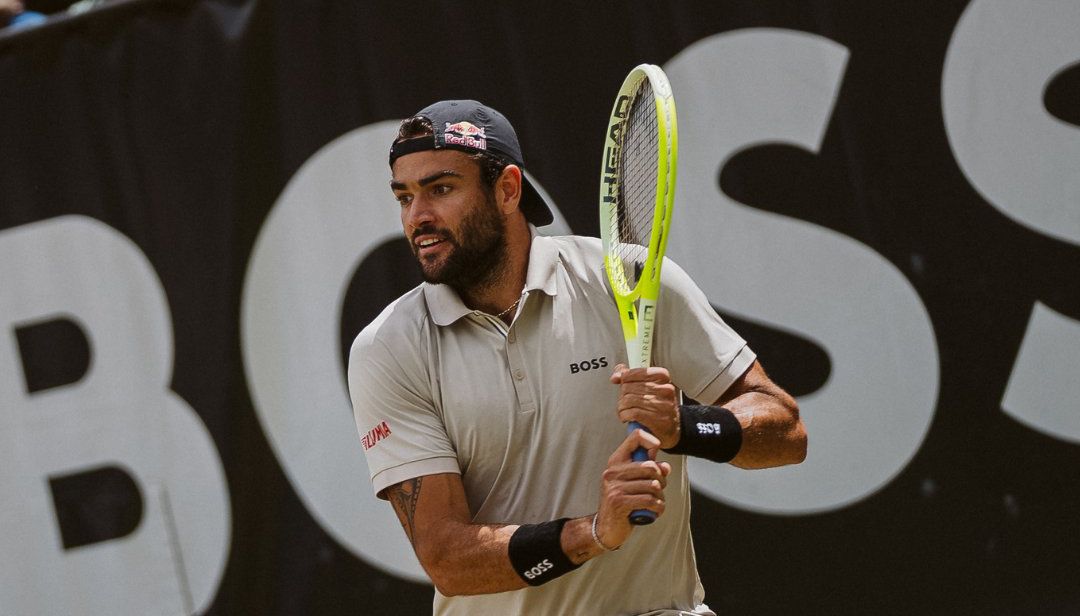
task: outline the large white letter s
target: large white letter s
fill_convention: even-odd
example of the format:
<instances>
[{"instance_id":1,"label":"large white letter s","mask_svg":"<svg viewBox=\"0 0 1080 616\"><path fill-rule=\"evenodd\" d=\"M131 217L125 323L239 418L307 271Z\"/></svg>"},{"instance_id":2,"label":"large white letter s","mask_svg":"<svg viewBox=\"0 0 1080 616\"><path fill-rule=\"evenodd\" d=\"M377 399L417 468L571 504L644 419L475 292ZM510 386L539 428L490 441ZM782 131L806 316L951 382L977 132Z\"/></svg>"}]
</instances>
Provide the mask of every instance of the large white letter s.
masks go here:
<instances>
[{"instance_id":1,"label":"large white letter s","mask_svg":"<svg viewBox=\"0 0 1080 616\"><path fill-rule=\"evenodd\" d=\"M680 165L672 253L717 305L739 316L793 330L825 347L832 361L832 374L822 389L799 400L810 437L809 458L801 465L750 473L691 459L691 475L696 488L717 499L746 509L783 513L802 513L836 509L866 497L888 483L919 449L934 412L938 387L938 356L929 316L912 287L896 267L872 250L840 233L737 203L718 189L718 171L740 150L766 143L789 143L816 153L820 147L844 73L848 50L834 42L812 34L772 29L753 29L720 34L694 44L665 65L678 100L680 119Z\"/></svg>"}]
</instances>

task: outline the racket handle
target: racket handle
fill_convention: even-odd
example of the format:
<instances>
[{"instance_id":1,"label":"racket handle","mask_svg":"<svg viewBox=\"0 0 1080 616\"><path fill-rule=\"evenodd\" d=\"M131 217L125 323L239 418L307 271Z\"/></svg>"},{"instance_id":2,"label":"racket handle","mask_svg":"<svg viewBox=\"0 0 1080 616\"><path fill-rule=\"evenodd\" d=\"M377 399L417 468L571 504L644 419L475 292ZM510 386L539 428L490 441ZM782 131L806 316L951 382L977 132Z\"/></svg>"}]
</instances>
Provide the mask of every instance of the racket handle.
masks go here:
<instances>
[{"instance_id":1,"label":"racket handle","mask_svg":"<svg viewBox=\"0 0 1080 616\"><path fill-rule=\"evenodd\" d=\"M629 517L630 522L635 525L648 525L655 521L657 516L655 512L648 510L633 510ZM648 460L648 453L646 449L642 447L638 447L632 453L632 460L636 462L644 462ZM649 430L637 422L629 422L628 427L628 432L639 429L649 432Z\"/></svg>"}]
</instances>

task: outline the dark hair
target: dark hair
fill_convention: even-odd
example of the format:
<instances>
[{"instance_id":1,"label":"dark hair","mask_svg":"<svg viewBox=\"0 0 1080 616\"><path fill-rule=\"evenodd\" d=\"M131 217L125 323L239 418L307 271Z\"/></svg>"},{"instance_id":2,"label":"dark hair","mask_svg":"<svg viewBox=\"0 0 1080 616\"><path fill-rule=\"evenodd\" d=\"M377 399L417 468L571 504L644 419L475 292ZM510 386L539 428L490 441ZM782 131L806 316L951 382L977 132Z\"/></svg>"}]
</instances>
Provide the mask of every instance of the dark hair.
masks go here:
<instances>
[{"instance_id":1,"label":"dark hair","mask_svg":"<svg viewBox=\"0 0 1080 616\"><path fill-rule=\"evenodd\" d=\"M489 191L493 190L496 181L509 162L485 152L476 152L467 154L477 163L480 171L481 183L485 190ZM398 135L395 141L399 141L434 134L434 127L428 118L421 116L413 116L402 121L400 125Z\"/></svg>"}]
</instances>

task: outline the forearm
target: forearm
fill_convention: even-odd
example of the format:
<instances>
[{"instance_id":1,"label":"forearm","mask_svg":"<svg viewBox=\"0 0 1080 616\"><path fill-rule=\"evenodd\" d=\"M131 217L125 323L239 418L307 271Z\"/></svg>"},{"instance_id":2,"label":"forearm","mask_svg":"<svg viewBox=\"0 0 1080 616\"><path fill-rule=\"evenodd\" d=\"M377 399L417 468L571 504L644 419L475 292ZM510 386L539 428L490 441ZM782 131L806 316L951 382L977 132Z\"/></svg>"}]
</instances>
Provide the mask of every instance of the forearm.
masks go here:
<instances>
[{"instance_id":1,"label":"forearm","mask_svg":"<svg viewBox=\"0 0 1080 616\"><path fill-rule=\"evenodd\" d=\"M513 568L509 555L510 539L520 526L506 525L445 524L436 536L426 537L424 544L414 545L421 563L440 593L446 596L496 593L524 588L528 586ZM576 566L604 552L591 538L591 516L569 520L563 527L560 537L562 551Z\"/></svg>"},{"instance_id":2,"label":"forearm","mask_svg":"<svg viewBox=\"0 0 1080 616\"><path fill-rule=\"evenodd\" d=\"M414 541L414 548L421 564L440 593L446 596L494 593L524 588L526 584L514 571L508 556L508 546L510 538L517 529L518 525L480 525L445 523L437 534L425 533L422 541Z\"/></svg>"},{"instance_id":3,"label":"forearm","mask_svg":"<svg viewBox=\"0 0 1080 616\"><path fill-rule=\"evenodd\" d=\"M660 515L664 510L663 489L672 467L666 462L632 462L631 453L639 447L646 447L653 459L660 441L643 431L633 431L608 459L608 465L601 478L601 492L597 515L571 519L562 519L527 525L473 524L460 476L453 472L416 477L388 487L382 493L392 505L422 566L440 593L447 596L497 593L538 585L565 574L573 574L576 566L607 551L619 548L633 530L628 520L631 510L648 509Z\"/></svg>"},{"instance_id":4,"label":"forearm","mask_svg":"<svg viewBox=\"0 0 1080 616\"><path fill-rule=\"evenodd\" d=\"M661 367L630 370L620 364L612 375L612 382L620 385L618 416L622 422L637 421L655 434L664 450L672 453L699 457L744 468L766 468L802 462L806 455L806 434L796 401L768 378L760 364L756 361L710 406L680 405L668 371Z\"/></svg>"},{"instance_id":5,"label":"forearm","mask_svg":"<svg viewBox=\"0 0 1080 616\"><path fill-rule=\"evenodd\" d=\"M421 565L438 590L444 595L479 594L517 589L526 586L512 569L507 553L507 545L517 526L470 524L466 499L459 475L445 473L412 478L387 488L384 493L394 510Z\"/></svg>"},{"instance_id":6,"label":"forearm","mask_svg":"<svg viewBox=\"0 0 1080 616\"><path fill-rule=\"evenodd\" d=\"M805 459L807 439L805 429L799 417L799 411L796 402L784 392L770 392L750 391L723 402L723 406L731 411L739 421L742 431L742 445L731 464L744 469L759 469L799 463Z\"/></svg>"}]
</instances>

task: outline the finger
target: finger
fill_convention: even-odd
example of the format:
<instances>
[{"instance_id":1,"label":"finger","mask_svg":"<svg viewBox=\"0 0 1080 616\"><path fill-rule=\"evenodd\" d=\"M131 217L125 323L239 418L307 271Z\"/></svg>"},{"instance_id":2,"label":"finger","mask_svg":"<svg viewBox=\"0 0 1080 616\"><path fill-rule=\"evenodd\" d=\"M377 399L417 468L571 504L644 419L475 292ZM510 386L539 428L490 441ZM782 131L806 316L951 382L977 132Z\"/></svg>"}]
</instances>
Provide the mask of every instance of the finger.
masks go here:
<instances>
[{"instance_id":1,"label":"finger","mask_svg":"<svg viewBox=\"0 0 1080 616\"><path fill-rule=\"evenodd\" d=\"M625 364L619 363L615 367L611 376L610 379L613 384L619 384L623 381L621 381L623 373L626 371L627 367Z\"/></svg>"},{"instance_id":2,"label":"finger","mask_svg":"<svg viewBox=\"0 0 1080 616\"><path fill-rule=\"evenodd\" d=\"M658 480L644 480L638 482L617 484L609 487L605 494L605 499L608 505L616 509L623 509L628 513L630 509L641 508L633 505L652 505L656 503L665 501L663 487Z\"/></svg>"},{"instance_id":3,"label":"finger","mask_svg":"<svg viewBox=\"0 0 1080 616\"><path fill-rule=\"evenodd\" d=\"M664 486L660 480L641 480L639 481L623 483L615 487L618 500L643 496L655 499L664 500Z\"/></svg>"},{"instance_id":4,"label":"finger","mask_svg":"<svg viewBox=\"0 0 1080 616\"><path fill-rule=\"evenodd\" d=\"M638 425L660 441L658 448L671 448L678 437L679 424L667 414L653 411L643 411L638 409L620 412L618 416L621 421L630 425ZM649 445L641 445L647 449Z\"/></svg>"},{"instance_id":5,"label":"finger","mask_svg":"<svg viewBox=\"0 0 1080 616\"><path fill-rule=\"evenodd\" d=\"M650 433L661 441L660 447L670 447L671 439L678 433L679 427L678 412L669 405L658 405L645 407L637 406L621 409L616 412L617 418L624 423L635 422L647 429Z\"/></svg>"},{"instance_id":6,"label":"finger","mask_svg":"<svg viewBox=\"0 0 1080 616\"><path fill-rule=\"evenodd\" d=\"M665 368L657 366L652 366L644 368L635 368L624 370L621 374L621 383L640 382L644 382L667 383L671 381L669 371Z\"/></svg>"},{"instance_id":7,"label":"finger","mask_svg":"<svg viewBox=\"0 0 1080 616\"><path fill-rule=\"evenodd\" d=\"M649 403L646 397L634 394L620 396L616 410L619 415L625 412L636 411L644 411L649 408Z\"/></svg>"},{"instance_id":8,"label":"finger","mask_svg":"<svg viewBox=\"0 0 1080 616\"><path fill-rule=\"evenodd\" d=\"M638 381L634 382L625 382L621 384L619 392L620 397L633 396L639 396L646 399L668 402L675 400L678 391L675 385L669 382L645 381Z\"/></svg>"},{"instance_id":9,"label":"finger","mask_svg":"<svg viewBox=\"0 0 1080 616\"><path fill-rule=\"evenodd\" d=\"M651 494L635 494L633 495L625 495L620 498L617 507L624 516L633 511L645 509L655 512L659 515L662 514L666 507L664 499Z\"/></svg>"},{"instance_id":10,"label":"finger","mask_svg":"<svg viewBox=\"0 0 1080 616\"><path fill-rule=\"evenodd\" d=\"M663 480L665 476L661 463L657 463L654 459L643 462L627 462L606 468L602 476L604 481L613 485L625 482L644 480Z\"/></svg>"},{"instance_id":11,"label":"finger","mask_svg":"<svg viewBox=\"0 0 1080 616\"><path fill-rule=\"evenodd\" d=\"M645 408L651 405L662 404L666 404L670 405L671 401L662 399L658 392L648 387L634 386L624 386L620 392L618 404L619 408L640 407Z\"/></svg>"},{"instance_id":12,"label":"finger","mask_svg":"<svg viewBox=\"0 0 1080 616\"><path fill-rule=\"evenodd\" d=\"M637 445L643 448L654 451L659 448L660 443L660 439L646 430L638 429L630 433L627 439L636 441Z\"/></svg>"},{"instance_id":13,"label":"finger","mask_svg":"<svg viewBox=\"0 0 1080 616\"><path fill-rule=\"evenodd\" d=\"M631 460L631 455L638 447L642 447L648 450L655 450L659 447L660 441L658 438L644 430L638 429L630 432L624 440L608 459L608 467L623 463Z\"/></svg>"},{"instance_id":14,"label":"finger","mask_svg":"<svg viewBox=\"0 0 1080 616\"><path fill-rule=\"evenodd\" d=\"M618 419L623 423L636 422L642 425L655 435L660 435L668 433L675 429L677 421L671 412L660 410L637 407L634 407L618 411Z\"/></svg>"},{"instance_id":15,"label":"finger","mask_svg":"<svg viewBox=\"0 0 1080 616\"><path fill-rule=\"evenodd\" d=\"M650 414L656 414L659 416L675 416L676 404L674 399L652 394L639 394L631 393L620 396L617 407L617 412L637 410Z\"/></svg>"},{"instance_id":16,"label":"finger","mask_svg":"<svg viewBox=\"0 0 1080 616\"><path fill-rule=\"evenodd\" d=\"M617 488L628 494L653 494L657 496L663 496L663 492L667 485L667 478L661 472L656 476L648 477L630 480L626 480L613 483Z\"/></svg>"}]
</instances>

